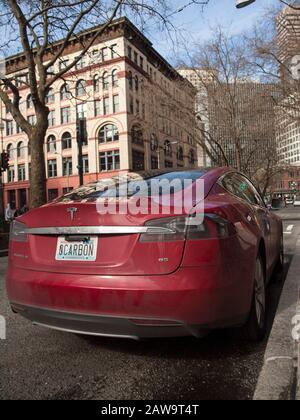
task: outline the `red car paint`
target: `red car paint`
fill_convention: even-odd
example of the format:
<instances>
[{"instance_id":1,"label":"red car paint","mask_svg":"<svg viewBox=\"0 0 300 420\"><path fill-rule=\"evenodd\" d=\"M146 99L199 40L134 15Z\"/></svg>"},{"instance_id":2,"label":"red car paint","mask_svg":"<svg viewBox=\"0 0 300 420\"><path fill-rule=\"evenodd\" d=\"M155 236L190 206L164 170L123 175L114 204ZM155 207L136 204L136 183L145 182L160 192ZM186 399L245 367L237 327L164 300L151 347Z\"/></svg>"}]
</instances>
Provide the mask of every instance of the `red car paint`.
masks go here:
<instances>
[{"instance_id":1,"label":"red car paint","mask_svg":"<svg viewBox=\"0 0 300 420\"><path fill-rule=\"evenodd\" d=\"M193 335L200 335L202 330L235 325L245 322L249 314L253 293L255 263L259 248L263 246L267 281L270 278L279 254L283 223L263 205L253 205L229 192L220 181L236 172L226 168L211 170L203 174L205 189L204 213L222 216L234 229L228 237L168 242L141 242L138 234L100 236L96 262L55 261L57 236L29 235L28 242L10 241L9 264L7 275L7 292L13 309L38 324L63 330L97 335L139 337ZM144 226L148 221L157 218L152 215L98 215L94 202L88 203L75 203L77 212L73 222L67 211L71 203L53 203L32 211L18 219L29 228L77 226Z\"/></svg>"}]
</instances>

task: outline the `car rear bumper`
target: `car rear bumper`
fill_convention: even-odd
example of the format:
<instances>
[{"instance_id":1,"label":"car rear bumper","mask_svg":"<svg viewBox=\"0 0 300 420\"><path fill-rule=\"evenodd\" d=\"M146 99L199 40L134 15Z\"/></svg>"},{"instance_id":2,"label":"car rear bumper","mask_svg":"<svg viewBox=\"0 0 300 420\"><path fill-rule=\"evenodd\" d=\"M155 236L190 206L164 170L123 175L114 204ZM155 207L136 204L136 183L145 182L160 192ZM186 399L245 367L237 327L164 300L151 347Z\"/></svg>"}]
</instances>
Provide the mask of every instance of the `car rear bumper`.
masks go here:
<instances>
[{"instance_id":1,"label":"car rear bumper","mask_svg":"<svg viewBox=\"0 0 300 420\"><path fill-rule=\"evenodd\" d=\"M134 338L189 336L202 336L204 331L241 324L246 321L250 308L252 293L252 284L233 275L232 270L227 271L217 265L198 268L182 268L172 275L160 276L97 276L67 275L27 270L17 268L10 264L7 274L7 286L8 296L14 311L19 313L34 323L59 330L85 334Z\"/></svg>"}]
</instances>

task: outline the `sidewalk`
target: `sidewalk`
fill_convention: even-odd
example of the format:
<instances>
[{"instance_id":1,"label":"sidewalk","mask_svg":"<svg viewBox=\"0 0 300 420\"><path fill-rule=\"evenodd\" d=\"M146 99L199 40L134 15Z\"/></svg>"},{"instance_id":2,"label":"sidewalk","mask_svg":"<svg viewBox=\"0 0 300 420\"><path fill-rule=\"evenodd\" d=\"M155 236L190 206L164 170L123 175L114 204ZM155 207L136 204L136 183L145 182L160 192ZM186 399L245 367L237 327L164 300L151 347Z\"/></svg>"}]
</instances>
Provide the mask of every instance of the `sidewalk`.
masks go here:
<instances>
[{"instance_id":1,"label":"sidewalk","mask_svg":"<svg viewBox=\"0 0 300 420\"><path fill-rule=\"evenodd\" d=\"M289 400L300 399L300 340L296 341L296 336L300 337L300 236L297 243L294 257L288 274L274 322L273 328L271 333L266 351L264 365L261 372L254 397L254 400ZM293 321L296 322L298 318L298 325L292 325Z\"/></svg>"}]
</instances>

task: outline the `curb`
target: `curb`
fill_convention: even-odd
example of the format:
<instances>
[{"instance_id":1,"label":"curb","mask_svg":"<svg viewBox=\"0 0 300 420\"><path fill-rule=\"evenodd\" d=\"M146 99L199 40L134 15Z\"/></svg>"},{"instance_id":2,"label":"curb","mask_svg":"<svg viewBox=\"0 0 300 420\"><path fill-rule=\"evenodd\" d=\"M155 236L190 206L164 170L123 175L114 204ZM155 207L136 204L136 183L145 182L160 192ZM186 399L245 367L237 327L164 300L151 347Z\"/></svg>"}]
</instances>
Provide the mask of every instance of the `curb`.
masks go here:
<instances>
[{"instance_id":1,"label":"curb","mask_svg":"<svg viewBox=\"0 0 300 420\"><path fill-rule=\"evenodd\" d=\"M265 354L264 364L258 381L254 397L254 400L294 400L300 397L300 377L296 378L300 373L300 343L294 340L292 334L292 321L297 313L300 315L300 238L299 236L297 243L294 257L284 286L280 302L277 311Z\"/></svg>"}]
</instances>

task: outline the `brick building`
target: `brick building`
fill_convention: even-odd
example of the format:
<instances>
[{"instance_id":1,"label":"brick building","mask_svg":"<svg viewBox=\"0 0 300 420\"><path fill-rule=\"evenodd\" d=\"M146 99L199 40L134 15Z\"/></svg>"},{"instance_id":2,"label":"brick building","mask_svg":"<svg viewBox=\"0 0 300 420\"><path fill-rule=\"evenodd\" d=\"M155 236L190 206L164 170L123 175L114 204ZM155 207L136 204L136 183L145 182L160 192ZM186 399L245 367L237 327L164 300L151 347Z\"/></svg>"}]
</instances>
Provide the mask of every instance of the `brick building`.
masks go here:
<instances>
[{"instance_id":1,"label":"brick building","mask_svg":"<svg viewBox=\"0 0 300 420\"><path fill-rule=\"evenodd\" d=\"M153 47L150 41L126 18L115 20L84 57L70 73L65 75L65 80L57 81L47 95L47 101L50 109L49 127L44 146L47 172L47 193L50 200L78 186L78 151L76 137L76 118L87 118L87 141L83 148L84 182L95 181L102 177L109 177L121 171L136 171L161 168L197 167L196 124L194 114L194 107L196 92L192 85L180 76L177 72ZM4 174L4 204L9 203L16 208L28 203L30 191L30 146L26 135L20 129L2 105L2 118L5 123L4 134L1 149L7 150L10 156L10 166L8 172ZM23 54L18 54L7 59L7 74L17 80L22 100L22 113L33 125L35 121L34 110L29 90L19 79L26 78L26 60ZM92 29L71 40L66 54L52 71L58 71L59 67L64 66L80 52L80 37L90 36L96 29Z\"/></svg>"}]
</instances>

